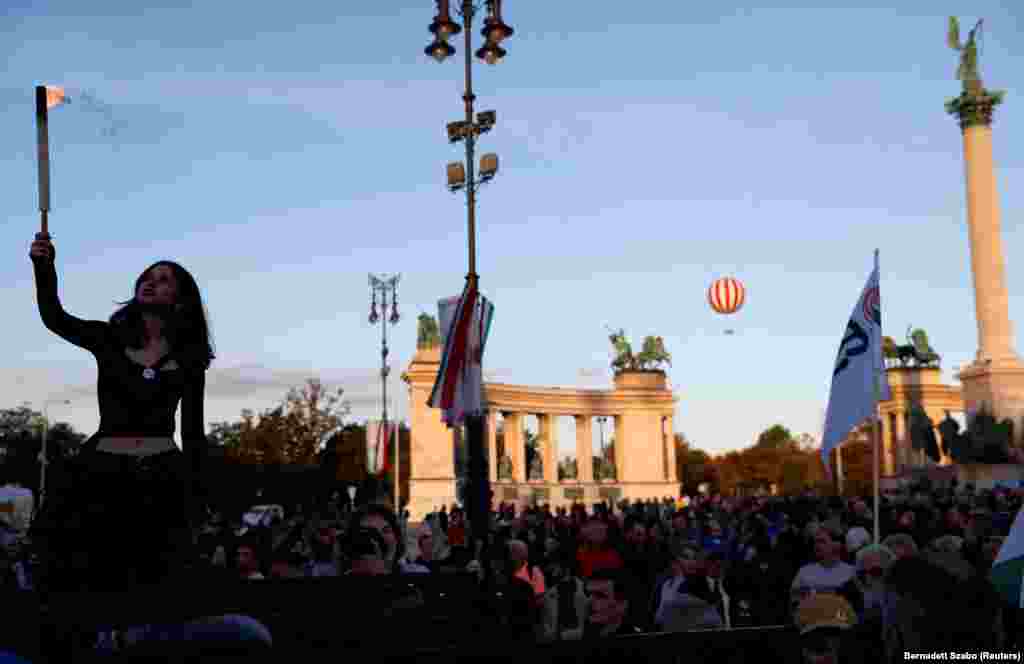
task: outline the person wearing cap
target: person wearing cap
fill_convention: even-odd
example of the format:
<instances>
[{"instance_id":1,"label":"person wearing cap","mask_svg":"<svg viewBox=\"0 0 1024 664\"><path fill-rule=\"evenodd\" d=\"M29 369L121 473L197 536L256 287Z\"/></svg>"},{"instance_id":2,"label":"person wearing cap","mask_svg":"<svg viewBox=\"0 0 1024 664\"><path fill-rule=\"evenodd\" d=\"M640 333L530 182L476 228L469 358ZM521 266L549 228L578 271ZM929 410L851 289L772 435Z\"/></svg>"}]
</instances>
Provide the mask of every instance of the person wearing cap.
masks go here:
<instances>
[{"instance_id":1,"label":"person wearing cap","mask_svg":"<svg viewBox=\"0 0 1024 664\"><path fill-rule=\"evenodd\" d=\"M843 635L857 624L857 616L852 606L842 597L833 593L820 593L808 597L801 601L796 610L794 617L799 634L801 661L805 664L839 664L845 649Z\"/></svg>"}]
</instances>

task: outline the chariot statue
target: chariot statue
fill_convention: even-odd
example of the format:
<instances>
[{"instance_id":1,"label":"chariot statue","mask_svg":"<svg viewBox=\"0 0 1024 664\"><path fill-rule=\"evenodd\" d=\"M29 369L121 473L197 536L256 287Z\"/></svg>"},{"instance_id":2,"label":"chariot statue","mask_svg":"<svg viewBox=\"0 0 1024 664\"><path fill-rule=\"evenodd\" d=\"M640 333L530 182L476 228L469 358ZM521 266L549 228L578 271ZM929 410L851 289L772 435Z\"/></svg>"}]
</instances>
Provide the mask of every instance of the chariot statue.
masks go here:
<instances>
[{"instance_id":1,"label":"chariot statue","mask_svg":"<svg viewBox=\"0 0 1024 664\"><path fill-rule=\"evenodd\" d=\"M671 355L665 350L662 337L647 336L643 342L641 351L637 358L639 366L643 369L658 369L662 363L671 366Z\"/></svg>"},{"instance_id":2,"label":"chariot statue","mask_svg":"<svg viewBox=\"0 0 1024 664\"><path fill-rule=\"evenodd\" d=\"M890 336L883 337L882 346L884 359L897 361L901 367L907 367L912 360L918 368L938 366L941 356L936 353L929 344L928 336L924 329L919 328L915 329L910 326L907 333L907 344L898 346Z\"/></svg>"},{"instance_id":3,"label":"chariot statue","mask_svg":"<svg viewBox=\"0 0 1024 664\"><path fill-rule=\"evenodd\" d=\"M660 370L662 365L666 364L671 366L671 356L665 349L662 337L648 336L643 340L642 349L637 355L633 353L631 345L626 339L624 330L620 328L618 331L609 329L610 334L609 339L612 344L616 354L611 364L612 368L616 373L622 371L645 371Z\"/></svg>"},{"instance_id":4,"label":"chariot statue","mask_svg":"<svg viewBox=\"0 0 1024 664\"><path fill-rule=\"evenodd\" d=\"M633 370L637 368L637 360L632 351L631 344L626 340L624 329L620 328L618 331L610 330L610 334L609 339L613 347L616 354L611 364L613 370L617 372L628 370Z\"/></svg>"}]
</instances>

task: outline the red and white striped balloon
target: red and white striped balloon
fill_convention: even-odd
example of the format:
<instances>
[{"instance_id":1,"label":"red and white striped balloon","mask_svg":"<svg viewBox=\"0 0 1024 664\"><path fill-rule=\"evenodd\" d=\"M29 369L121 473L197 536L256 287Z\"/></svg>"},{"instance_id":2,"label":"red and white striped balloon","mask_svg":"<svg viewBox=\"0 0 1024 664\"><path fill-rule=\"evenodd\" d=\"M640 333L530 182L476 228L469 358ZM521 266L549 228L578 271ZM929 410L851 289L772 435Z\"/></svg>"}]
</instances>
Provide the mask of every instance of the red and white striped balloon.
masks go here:
<instances>
[{"instance_id":1,"label":"red and white striped balloon","mask_svg":"<svg viewBox=\"0 0 1024 664\"><path fill-rule=\"evenodd\" d=\"M715 280L708 289L708 301L712 308L719 314L732 314L737 312L743 305L745 298L745 288L739 280L731 277L724 277Z\"/></svg>"}]
</instances>

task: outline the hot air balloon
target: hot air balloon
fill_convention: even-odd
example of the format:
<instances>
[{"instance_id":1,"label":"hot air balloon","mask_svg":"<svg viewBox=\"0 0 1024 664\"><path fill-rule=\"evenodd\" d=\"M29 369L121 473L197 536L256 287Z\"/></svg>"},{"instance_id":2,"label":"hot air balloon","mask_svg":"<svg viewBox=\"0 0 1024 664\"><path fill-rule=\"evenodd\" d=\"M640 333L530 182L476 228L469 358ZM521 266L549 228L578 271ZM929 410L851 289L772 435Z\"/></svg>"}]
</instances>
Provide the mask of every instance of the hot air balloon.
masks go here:
<instances>
[{"instance_id":1,"label":"hot air balloon","mask_svg":"<svg viewBox=\"0 0 1024 664\"><path fill-rule=\"evenodd\" d=\"M723 277L713 281L708 290L708 300L711 307L716 313L727 315L735 314L742 306L745 300L745 289L742 282L732 277ZM726 329L725 334L730 335L734 334L734 329Z\"/></svg>"}]
</instances>

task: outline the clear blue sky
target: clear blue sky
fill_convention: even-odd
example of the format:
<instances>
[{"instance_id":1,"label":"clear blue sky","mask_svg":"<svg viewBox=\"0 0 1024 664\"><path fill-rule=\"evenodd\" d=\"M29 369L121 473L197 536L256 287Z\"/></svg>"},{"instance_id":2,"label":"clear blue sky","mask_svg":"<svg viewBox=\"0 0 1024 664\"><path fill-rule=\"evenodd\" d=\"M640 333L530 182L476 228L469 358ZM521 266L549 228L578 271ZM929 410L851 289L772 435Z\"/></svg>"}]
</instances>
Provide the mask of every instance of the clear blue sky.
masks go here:
<instances>
[{"instance_id":1,"label":"clear blue sky","mask_svg":"<svg viewBox=\"0 0 1024 664\"><path fill-rule=\"evenodd\" d=\"M474 68L479 110L497 109L499 122L480 147L501 154L501 173L480 195L478 247L482 289L497 305L485 365L503 383L596 387L610 385L608 326L625 327L635 345L647 334L662 335L675 363L669 375L681 399L675 427L709 452L743 447L774 422L817 434L839 338L868 272L873 249L880 248L885 332L901 340L908 324L928 329L947 376L977 348L967 240L960 132L942 104L957 92L956 54L945 46L946 17L969 5L950 2L902 3L905 8L740 8L728 3L548 3L507 0L505 18L515 29L504 64ZM5 342L0 350L0 406L70 396L72 405L51 412L90 434L97 424L92 357L45 332L35 308L28 248L38 224L32 85L48 82L87 91L109 106L109 116L72 104L51 117L54 232L63 302L77 316L106 319L143 267L163 257L179 260L197 275L211 311L218 353L207 408L211 421L234 419L244 406L262 410L309 374L346 388L358 418L376 413L379 331L368 324L367 272L401 271L402 323L394 330L392 388L400 415L408 410L399 375L415 349L415 314L460 291L466 269L465 200L444 189L444 164L461 156L445 139L444 124L461 116L462 70L457 62L435 63L422 54L434 8L429 0L354 3L139 3L6 0L0 35L4 58L0 111L0 217L0 298ZM1024 326L1024 152L1024 11L1016 2L979 2L968 7L987 20L981 63L987 85L1009 91L993 127L1012 318ZM732 273L748 285L748 304L732 321L712 314L704 297L710 280ZM965 32L978 16L960 16Z\"/></svg>"}]
</instances>

